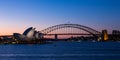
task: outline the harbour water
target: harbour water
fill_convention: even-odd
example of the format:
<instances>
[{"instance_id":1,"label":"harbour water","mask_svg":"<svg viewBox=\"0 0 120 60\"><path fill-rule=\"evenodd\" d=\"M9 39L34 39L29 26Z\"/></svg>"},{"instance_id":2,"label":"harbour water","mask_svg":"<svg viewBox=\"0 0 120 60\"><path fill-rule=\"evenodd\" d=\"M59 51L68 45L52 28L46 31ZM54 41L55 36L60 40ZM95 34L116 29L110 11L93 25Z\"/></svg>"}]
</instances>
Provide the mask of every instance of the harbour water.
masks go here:
<instances>
[{"instance_id":1,"label":"harbour water","mask_svg":"<svg viewBox=\"0 0 120 60\"><path fill-rule=\"evenodd\" d=\"M4 44L0 45L0 60L120 60L120 42L73 42L57 41L59 42L54 42L51 44Z\"/></svg>"}]
</instances>

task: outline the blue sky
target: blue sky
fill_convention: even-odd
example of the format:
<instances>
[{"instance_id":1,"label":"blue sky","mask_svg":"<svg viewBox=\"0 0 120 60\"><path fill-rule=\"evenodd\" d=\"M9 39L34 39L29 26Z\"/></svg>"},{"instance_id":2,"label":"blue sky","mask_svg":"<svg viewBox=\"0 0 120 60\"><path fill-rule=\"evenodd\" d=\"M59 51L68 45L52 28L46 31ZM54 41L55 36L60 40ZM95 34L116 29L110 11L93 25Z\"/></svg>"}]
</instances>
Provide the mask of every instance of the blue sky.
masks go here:
<instances>
[{"instance_id":1,"label":"blue sky","mask_svg":"<svg viewBox=\"0 0 120 60\"><path fill-rule=\"evenodd\" d=\"M111 33L111 30L115 29L120 30L120 23L119 25L120 19L120 1L118 0L0 0L0 34L12 34L14 32L22 33L25 29L32 26L37 28L37 30L41 30L47 28L47 27L59 24L70 23L84 25L95 29L99 31L101 31L103 29L108 29Z\"/></svg>"}]
</instances>

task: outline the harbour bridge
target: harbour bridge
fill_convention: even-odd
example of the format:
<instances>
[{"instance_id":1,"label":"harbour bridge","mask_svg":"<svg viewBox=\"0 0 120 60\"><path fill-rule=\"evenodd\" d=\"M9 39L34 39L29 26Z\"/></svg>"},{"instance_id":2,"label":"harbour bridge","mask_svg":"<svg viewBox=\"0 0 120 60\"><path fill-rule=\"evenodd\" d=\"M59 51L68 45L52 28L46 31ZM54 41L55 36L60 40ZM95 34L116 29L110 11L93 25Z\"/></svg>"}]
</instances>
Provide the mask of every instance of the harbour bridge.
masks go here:
<instances>
[{"instance_id":1,"label":"harbour bridge","mask_svg":"<svg viewBox=\"0 0 120 60\"><path fill-rule=\"evenodd\" d=\"M102 31L102 33L92 28L85 26L77 24L61 24L53 26L47 28L40 31L36 31L35 28L31 27L25 30L23 34L15 33L12 34L14 35L7 36L3 37L5 36L1 36L2 40L3 38L8 39L5 37L12 37L14 39L23 41L26 40L42 40L40 41L45 40L51 40L49 41L55 40L59 40L57 41L62 40L84 40L97 41L106 40L108 39L108 35L106 30Z\"/></svg>"},{"instance_id":2,"label":"harbour bridge","mask_svg":"<svg viewBox=\"0 0 120 60\"><path fill-rule=\"evenodd\" d=\"M90 37L91 36L98 39L98 38L101 34L102 33L98 31L89 27L77 24L61 24L53 26L52 26L40 31L43 35L45 38L46 36L50 38L51 37L55 39L65 38L78 37L85 36L89 36Z\"/></svg>"}]
</instances>

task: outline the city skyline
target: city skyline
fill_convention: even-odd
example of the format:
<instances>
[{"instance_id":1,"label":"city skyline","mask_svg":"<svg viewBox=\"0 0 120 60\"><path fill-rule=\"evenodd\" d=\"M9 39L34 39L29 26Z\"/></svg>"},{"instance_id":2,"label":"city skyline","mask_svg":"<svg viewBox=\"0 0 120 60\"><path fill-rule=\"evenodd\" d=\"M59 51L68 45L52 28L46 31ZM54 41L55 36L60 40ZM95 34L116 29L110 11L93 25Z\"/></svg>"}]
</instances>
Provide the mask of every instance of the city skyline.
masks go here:
<instances>
[{"instance_id":1,"label":"city skyline","mask_svg":"<svg viewBox=\"0 0 120 60\"><path fill-rule=\"evenodd\" d=\"M0 35L6 35L14 33L14 32L23 33L23 31L27 28L33 26L31 27L36 27L37 30L42 30L48 27L53 26L59 24L70 23L84 25L92 28L101 32L102 29L106 29L111 32L111 31L115 29L115 30L119 30L120 29L119 24L120 20L120 1L116 0L0 0L0 31Z\"/></svg>"}]
</instances>

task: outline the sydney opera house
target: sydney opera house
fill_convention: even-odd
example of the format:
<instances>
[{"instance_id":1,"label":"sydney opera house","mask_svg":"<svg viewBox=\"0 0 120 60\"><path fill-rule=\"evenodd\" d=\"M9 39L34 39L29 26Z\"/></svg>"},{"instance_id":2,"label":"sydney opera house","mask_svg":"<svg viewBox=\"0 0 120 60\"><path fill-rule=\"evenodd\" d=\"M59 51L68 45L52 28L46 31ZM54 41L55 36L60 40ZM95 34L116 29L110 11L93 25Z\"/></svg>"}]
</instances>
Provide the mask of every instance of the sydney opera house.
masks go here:
<instances>
[{"instance_id":1,"label":"sydney opera house","mask_svg":"<svg viewBox=\"0 0 120 60\"><path fill-rule=\"evenodd\" d=\"M38 31L35 30L35 28L31 27L27 29L22 33L24 34L14 33L13 32L14 39L21 40L35 40L38 39L36 40L43 38L43 34Z\"/></svg>"}]
</instances>

